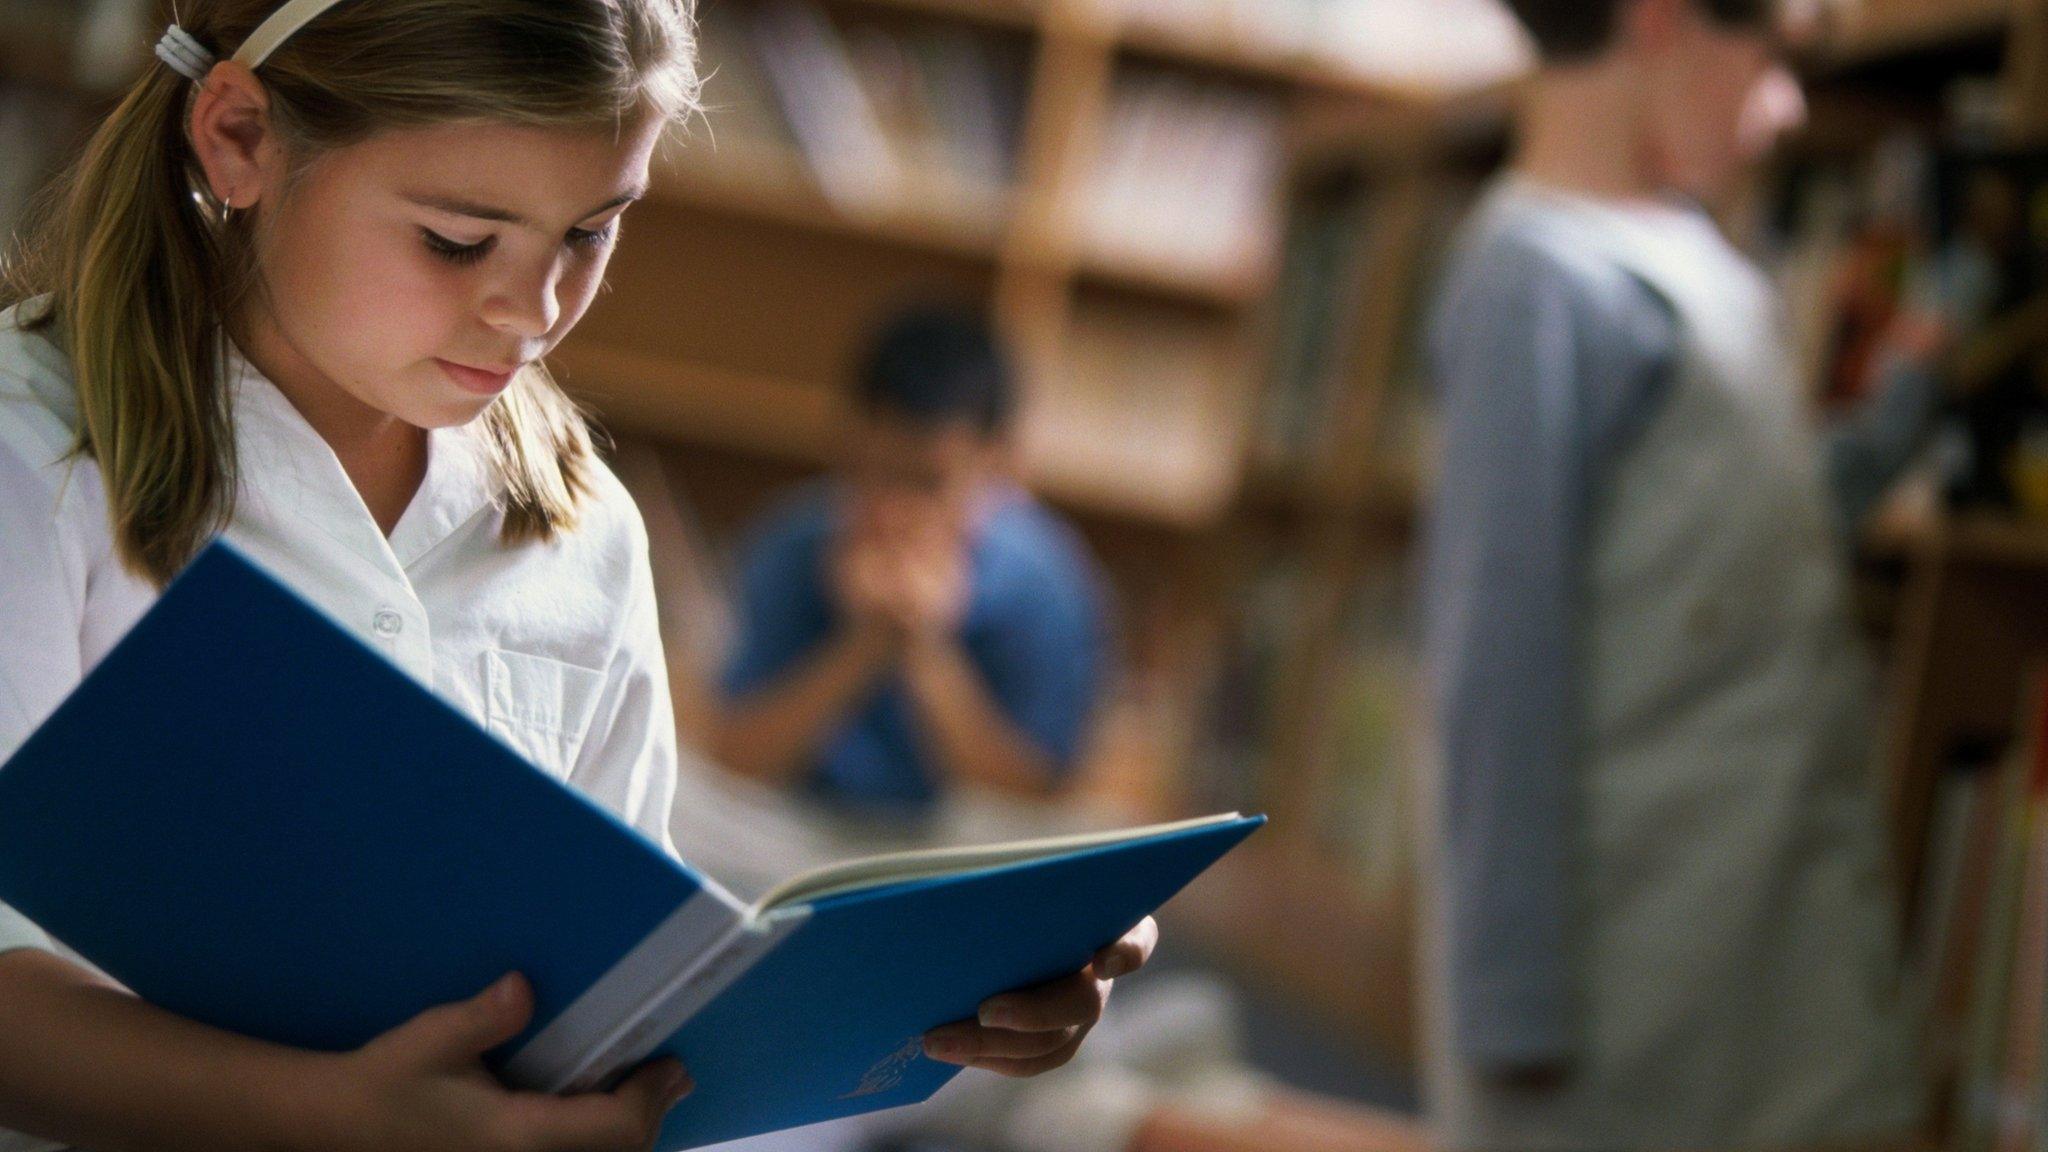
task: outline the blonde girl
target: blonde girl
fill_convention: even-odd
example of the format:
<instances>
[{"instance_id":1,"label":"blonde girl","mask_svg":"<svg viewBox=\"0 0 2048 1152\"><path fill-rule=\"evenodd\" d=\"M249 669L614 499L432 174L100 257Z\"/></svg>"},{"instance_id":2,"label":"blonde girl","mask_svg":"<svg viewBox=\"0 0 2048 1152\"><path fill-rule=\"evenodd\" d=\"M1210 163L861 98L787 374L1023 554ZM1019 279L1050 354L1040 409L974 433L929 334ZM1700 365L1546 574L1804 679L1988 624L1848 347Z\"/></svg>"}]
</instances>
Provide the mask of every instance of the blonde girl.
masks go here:
<instances>
[{"instance_id":1,"label":"blonde girl","mask_svg":"<svg viewBox=\"0 0 2048 1152\"><path fill-rule=\"evenodd\" d=\"M224 535L417 678L665 847L676 753L641 522L541 361L590 305L665 127L696 107L692 30L683 0L184 0L153 64L99 130L23 249L6 263L0 310L0 761L14 751L208 540ZM523 1029L531 995L515 974L468 1001L432 1010L353 1053L302 1052L219 1032L154 1008L109 983L0 906L0 1128L0 1152L84 1146L101 1151L616 1149L645 1147L689 1080L673 1063L646 1066L612 1092L563 1099L508 1092L485 1071L479 1056ZM930 1056L1018 1076L1064 1064L1102 1011L1111 979L1144 963L1157 936L1149 921L1066 981L992 1000L981 1016L929 1036Z\"/></svg>"}]
</instances>

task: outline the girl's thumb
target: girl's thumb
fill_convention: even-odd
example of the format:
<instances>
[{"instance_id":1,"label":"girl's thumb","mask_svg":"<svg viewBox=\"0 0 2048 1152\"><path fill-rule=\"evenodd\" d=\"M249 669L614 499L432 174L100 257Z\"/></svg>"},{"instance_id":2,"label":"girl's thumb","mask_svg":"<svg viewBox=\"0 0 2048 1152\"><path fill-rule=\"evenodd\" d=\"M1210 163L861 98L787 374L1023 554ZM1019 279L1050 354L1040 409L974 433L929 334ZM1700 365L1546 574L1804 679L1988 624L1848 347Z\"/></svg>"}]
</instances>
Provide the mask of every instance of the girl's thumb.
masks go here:
<instances>
[{"instance_id":1,"label":"girl's thumb","mask_svg":"<svg viewBox=\"0 0 2048 1152\"><path fill-rule=\"evenodd\" d=\"M530 989L523 977L515 973L505 976L471 999L430 1009L404 1028L422 1056L435 1061L469 1061L517 1035L530 1019L532 1008Z\"/></svg>"}]
</instances>

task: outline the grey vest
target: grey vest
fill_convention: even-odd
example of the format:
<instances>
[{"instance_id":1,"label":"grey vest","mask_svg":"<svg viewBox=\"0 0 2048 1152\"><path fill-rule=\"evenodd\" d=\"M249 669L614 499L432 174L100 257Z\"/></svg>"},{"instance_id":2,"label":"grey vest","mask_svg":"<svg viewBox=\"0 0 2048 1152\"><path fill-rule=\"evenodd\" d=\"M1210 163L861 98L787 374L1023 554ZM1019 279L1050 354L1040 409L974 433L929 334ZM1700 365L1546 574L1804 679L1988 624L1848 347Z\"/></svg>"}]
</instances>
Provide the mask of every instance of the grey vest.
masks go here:
<instances>
[{"instance_id":1,"label":"grey vest","mask_svg":"<svg viewBox=\"0 0 2048 1152\"><path fill-rule=\"evenodd\" d=\"M1904 1133L1921 1116L1920 1084L1899 999L1897 946L1870 732L1870 673L1848 609L1845 571L1773 290L1703 217L1674 209L1613 207L1510 185L1497 196L1541 196L1591 249L1633 273L1674 308L1681 332L1681 366L1653 418L1604 475L1591 512L1579 632L1579 753L1574 768L1572 964L1579 983L1579 1063L1563 1090L1508 1091L1457 1065L1439 1045L1428 1070L1446 1147L1458 1149L1728 1149L1813 1145Z\"/></svg>"}]
</instances>

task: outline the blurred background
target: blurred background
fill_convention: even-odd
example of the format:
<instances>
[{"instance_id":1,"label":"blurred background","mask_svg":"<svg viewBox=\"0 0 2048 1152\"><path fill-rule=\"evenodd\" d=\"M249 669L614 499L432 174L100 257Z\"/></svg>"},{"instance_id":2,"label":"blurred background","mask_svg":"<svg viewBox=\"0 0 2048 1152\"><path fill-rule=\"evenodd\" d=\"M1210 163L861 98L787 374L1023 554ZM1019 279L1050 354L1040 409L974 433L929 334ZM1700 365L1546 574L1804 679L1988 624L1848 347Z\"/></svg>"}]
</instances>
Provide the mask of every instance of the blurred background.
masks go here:
<instances>
[{"instance_id":1,"label":"blurred background","mask_svg":"<svg viewBox=\"0 0 2048 1152\"><path fill-rule=\"evenodd\" d=\"M737 569L751 523L838 461L852 383L874 334L908 306L967 307L991 316L1018 370L1018 465L1028 486L1077 529L1107 576L1116 658L1079 767L1043 813L970 825L1005 829L1151 820L1234 808L1271 814L1268 834L1168 910L1166 968L1198 971L1228 994L1249 1066L1328 1097L1413 1108L1412 586L1416 517L1433 484L1431 403L1418 378L1417 327L1444 247L1474 195L1508 156L1508 117L1529 46L1492 0L699 0L707 109L665 148L650 199L632 211L607 292L552 363L615 439L620 470L647 510L684 743L709 749L722 669L740 630ZM2009 379L1995 407L1955 413L1856 549L1862 621L1882 654L1886 689L1883 752L1899 888L1947 1135L1984 1140L1986 1099L2033 1082L2003 1042L2018 1011L2040 1022L2040 981L2014 980L2042 899L2011 867L2031 833L2003 773L2028 747L2024 684L2048 659L2048 312L2048 1L1844 0L1821 13L1824 35L1799 56L1812 116L1726 216L1725 228L1781 279L1816 413L1867 389L1872 347L1912 286L1967 241L1992 276L1972 369ZM11 229L143 62L158 28L144 0L0 0L0 230ZM803 861L806 849L755 846L764 875Z\"/></svg>"}]
</instances>

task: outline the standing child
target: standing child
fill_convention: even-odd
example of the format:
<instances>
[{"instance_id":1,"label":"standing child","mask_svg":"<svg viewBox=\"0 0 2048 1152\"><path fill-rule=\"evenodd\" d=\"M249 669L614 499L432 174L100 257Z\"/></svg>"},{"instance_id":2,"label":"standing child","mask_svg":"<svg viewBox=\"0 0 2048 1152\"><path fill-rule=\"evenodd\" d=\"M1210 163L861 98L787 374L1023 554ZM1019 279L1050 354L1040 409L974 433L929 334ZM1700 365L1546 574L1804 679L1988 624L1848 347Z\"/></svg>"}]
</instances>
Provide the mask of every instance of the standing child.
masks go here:
<instances>
[{"instance_id":1,"label":"standing child","mask_svg":"<svg viewBox=\"0 0 2048 1152\"><path fill-rule=\"evenodd\" d=\"M1843 537L1911 453L1934 405L1931 378L1904 356L1871 407L1821 446L1809 430L1777 300L1759 271L1731 247L1701 206L1724 199L1802 109L1797 83L1777 59L1784 28L1772 0L1510 0L1541 50L1514 169L1482 203L1451 266L1432 333L1444 428L1443 484L1431 520L1426 630L1435 712L1432 841L1441 893L1432 927L1430 1084L1439 1139L1447 1149L1599 1150L1871 1147L1911 1137L1921 1099L1898 1002L1894 928L1871 756L1869 674L1849 608Z\"/></svg>"},{"instance_id":2,"label":"standing child","mask_svg":"<svg viewBox=\"0 0 2048 1152\"><path fill-rule=\"evenodd\" d=\"M696 105L690 26L678 0L189 0L150 69L96 134L34 247L6 270L0 349L0 761L22 743L209 539L223 534L422 682L664 846L676 756L643 532L622 489L593 455L583 420L539 365L595 297L626 208L645 192L650 157L667 124ZM0 1126L0 1148L189 1149L619 1149L643 1147L689 1081L673 1062L645 1067L612 1092L564 1099L507 1091L486 1073L479 1056L520 1031L531 1005L514 975L469 1001L432 1010L354 1053L301 1052L222 1033L155 1009L114 987L0 908ZM1156 936L1149 921L1072 978L993 1002L983 1015L1007 1026L952 1025L927 1039L933 1057L1021 1075L1063 1063L1101 1012L1109 978L1142 965Z\"/></svg>"}]
</instances>

